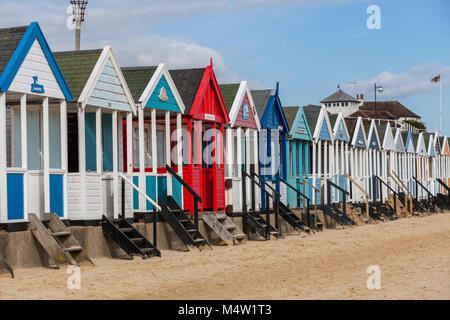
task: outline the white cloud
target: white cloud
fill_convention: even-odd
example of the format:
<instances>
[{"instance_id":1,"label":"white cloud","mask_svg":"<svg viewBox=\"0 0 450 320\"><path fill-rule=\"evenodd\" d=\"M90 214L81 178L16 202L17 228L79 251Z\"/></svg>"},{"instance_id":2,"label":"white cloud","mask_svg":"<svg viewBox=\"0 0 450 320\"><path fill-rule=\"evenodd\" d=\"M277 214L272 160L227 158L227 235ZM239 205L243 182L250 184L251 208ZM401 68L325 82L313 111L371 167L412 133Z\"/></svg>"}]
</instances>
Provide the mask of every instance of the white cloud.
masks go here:
<instances>
[{"instance_id":1,"label":"white cloud","mask_svg":"<svg viewBox=\"0 0 450 320\"><path fill-rule=\"evenodd\" d=\"M400 73L394 73L387 71L383 71L374 77L368 79L356 81L357 93L361 93L368 97L373 97L374 91L374 83L383 87L384 91L380 96L376 95L381 100L397 99L421 93L429 92L437 87L437 84L431 83L430 80L442 72L442 86L450 86L450 67L433 62L424 64L412 67L410 70ZM346 84L342 86L345 91L353 93L355 89L354 84Z\"/></svg>"}]
</instances>

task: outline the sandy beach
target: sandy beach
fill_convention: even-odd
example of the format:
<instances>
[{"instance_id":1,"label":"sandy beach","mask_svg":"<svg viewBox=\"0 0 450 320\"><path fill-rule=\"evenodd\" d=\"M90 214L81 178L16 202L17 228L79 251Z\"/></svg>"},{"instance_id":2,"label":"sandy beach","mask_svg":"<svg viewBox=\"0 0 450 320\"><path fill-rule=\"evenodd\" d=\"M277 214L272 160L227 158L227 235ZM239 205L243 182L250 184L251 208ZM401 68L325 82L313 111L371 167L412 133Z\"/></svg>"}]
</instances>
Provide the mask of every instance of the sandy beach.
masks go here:
<instances>
[{"instance_id":1,"label":"sandy beach","mask_svg":"<svg viewBox=\"0 0 450 320\"><path fill-rule=\"evenodd\" d=\"M102 259L93 260L97 266L81 266L81 290L69 290L66 283L68 276L66 266L58 270L45 268L15 269L15 280L6 275L0 275L0 299L450 299L450 214L440 214L426 217L402 219L397 221L347 229L326 230L310 236L292 235L280 240L264 241L248 241L245 245L230 247L214 246L212 250L184 252L162 251L163 258L124 260ZM381 290L368 290L366 283L368 277L367 268L375 264L381 268Z\"/></svg>"}]
</instances>

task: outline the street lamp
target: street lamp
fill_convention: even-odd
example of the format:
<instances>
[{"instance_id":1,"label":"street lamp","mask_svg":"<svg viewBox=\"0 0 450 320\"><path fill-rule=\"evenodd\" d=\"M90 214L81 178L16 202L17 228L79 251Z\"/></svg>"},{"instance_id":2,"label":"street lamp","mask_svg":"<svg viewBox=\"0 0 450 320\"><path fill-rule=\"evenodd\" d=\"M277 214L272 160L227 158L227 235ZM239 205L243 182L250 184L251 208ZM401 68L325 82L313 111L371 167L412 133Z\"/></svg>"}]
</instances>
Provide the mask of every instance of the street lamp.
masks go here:
<instances>
[{"instance_id":1,"label":"street lamp","mask_svg":"<svg viewBox=\"0 0 450 320\"><path fill-rule=\"evenodd\" d=\"M76 22L76 30L75 45L75 49L76 51L80 50L81 27L81 22L85 22L85 10L88 3L88 1L86 0L71 0L70 2L72 6L73 10L73 21Z\"/></svg>"},{"instance_id":2,"label":"street lamp","mask_svg":"<svg viewBox=\"0 0 450 320\"><path fill-rule=\"evenodd\" d=\"M375 85L377 84L375 82L374 87L375 98L374 101L374 117L376 120L376 99L377 89L381 94L383 91L383 89L381 85L379 86Z\"/></svg>"}]
</instances>

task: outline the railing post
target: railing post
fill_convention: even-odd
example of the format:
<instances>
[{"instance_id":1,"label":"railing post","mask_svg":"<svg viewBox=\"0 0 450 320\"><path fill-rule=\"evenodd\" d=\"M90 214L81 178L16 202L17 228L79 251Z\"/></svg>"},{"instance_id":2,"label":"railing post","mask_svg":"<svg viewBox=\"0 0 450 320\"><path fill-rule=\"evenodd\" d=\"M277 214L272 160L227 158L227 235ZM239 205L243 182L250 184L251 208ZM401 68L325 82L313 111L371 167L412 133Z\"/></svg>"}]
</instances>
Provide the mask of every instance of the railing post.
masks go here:
<instances>
[{"instance_id":1,"label":"railing post","mask_svg":"<svg viewBox=\"0 0 450 320\"><path fill-rule=\"evenodd\" d=\"M158 216L158 212L156 208L154 208L154 212L153 219L154 217L153 226L153 242L156 249L157 247L157 226Z\"/></svg>"},{"instance_id":2,"label":"railing post","mask_svg":"<svg viewBox=\"0 0 450 320\"><path fill-rule=\"evenodd\" d=\"M310 211L310 207L309 200L305 199L304 201L306 201L306 215L308 222L308 226L314 230L316 229L317 221L317 212L315 213L315 217L314 221L311 221Z\"/></svg>"},{"instance_id":3,"label":"railing post","mask_svg":"<svg viewBox=\"0 0 450 320\"><path fill-rule=\"evenodd\" d=\"M121 180L121 189L122 187L121 194L121 198L122 196L121 203L122 217L125 218L125 182L123 178Z\"/></svg>"},{"instance_id":4,"label":"railing post","mask_svg":"<svg viewBox=\"0 0 450 320\"><path fill-rule=\"evenodd\" d=\"M346 199L347 195L346 196L345 192L342 191L343 199L343 212L344 216L348 216L346 214L346 201L347 203Z\"/></svg>"},{"instance_id":5,"label":"railing post","mask_svg":"<svg viewBox=\"0 0 450 320\"><path fill-rule=\"evenodd\" d=\"M395 193L393 193L394 203L394 211L396 215L398 215L397 212L397 197Z\"/></svg>"},{"instance_id":6,"label":"railing post","mask_svg":"<svg viewBox=\"0 0 450 320\"><path fill-rule=\"evenodd\" d=\"M198 233L199 229L198 214L198 200L194 198L194 217L195 227Z\"/></svg>"},{"instance_id":7,"label":"railing post","mask_svg":"<svg viewBox=\"0 0 450 320\"><path fill-rule=\"evenodd\" d=\"M250 173L251 177L251 190L252 204L252 208L253 212L256 212L256 187L254 183L253 182L255 179L253 172Z\"/></svg>"},{"instance_id":8,"label":"railing post","mask_svg":"<svg viewBox=\"0 0 450 320\"><path fill-rule=\"evenodd\" d=\"M276 194L277 193L273 192L274 205L275 223L275 227L279 232L281 236L281 231L279 229L279 203L280 199L279 198Z\"/></svg>"},{"instance_id":9,"label":"railing post","mask_svg":"<svg viewBox=\"0 0 450 320\"><path fill-rule=\"evenodd\" d=\"M269 240L270 238L270 213L269 200L269 196L268 192L265 192L266 208L266 218L267 222L266 229L266 239Z\"/></svg>"},{"instance_id":10,"label":"railing post","mask_svg":"<svg viewBox=\"0 0 450 320\"><path fill-rule=\"evenodd\" d=\"M243 216L242 214L243 230L244 234L247 234L247 214L246 195L246 175L245 172L242 176L243 195Z\"/></svg>"}]
</instances>

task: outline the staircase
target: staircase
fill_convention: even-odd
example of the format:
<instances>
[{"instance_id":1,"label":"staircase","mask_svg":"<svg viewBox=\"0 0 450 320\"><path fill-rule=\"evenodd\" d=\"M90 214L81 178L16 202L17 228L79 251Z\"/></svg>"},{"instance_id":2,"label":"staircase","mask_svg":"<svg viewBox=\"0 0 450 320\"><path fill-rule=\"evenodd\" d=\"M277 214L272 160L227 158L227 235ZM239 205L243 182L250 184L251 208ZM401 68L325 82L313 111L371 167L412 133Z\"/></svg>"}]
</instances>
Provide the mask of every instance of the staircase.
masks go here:
<instances>
[{"instance_id":1,"label":"staircase","mask_svg":"<svg viewBox=\"0 0 450 320\"><path fill-rule=\"evenodd\" d=\"M179 206L175 200L171 196L167 196L167 206L163 203L162 199L159 199L159 203L162 209L161 214L164 219L171 227L183 243L187 248L197 248L200 250L207 245L212 249L209 244L193 223L185 213Z\"/></svg>"},{"instance_id":2,"label":"staircase","mask_svg":"<svg viewBox=\"0 0 450 320\"><path fill-rule=\"evenodd\" d=\"M407 209L400 200L396 197L396 215L399 217L403 218L407 218L409 215L409 213ZM395 206L394 205L394 195L390 194L387 199L387 205L390 209L394 210Z\"/></svg>"},{"instance_id":3,"label":"staircase","mask_svg":"<svg viewBox=\"0 0 450 320\"><path fill-rule=\"evenodd\" d=\"M260 214L253 211L249 211L251 212L246 213L246 219L247 223L252 229L266 240L270 240L270 237L273 236L279 239L279 238L283 238L283 237L272 225L267 223L266 221Z\"/></svg>"},{"instance_id":4,"label":"staircase","mask_svg":"<svg viewBox=\"0 0 450 320\"><path fill-rule=\"evenodd\" d=\"M0 256L0 274L3 273L10 273L12 278L14 278L14 273L12 267L7 263L6 259L3 258L3 256Z\"/></svg>"},{"instance_id":5,"label":"staircase","mask_svg":"<svg viewBox=\"0 0 450 320\"><path fill-rule=\"evenodd\" d=\"M246 240L246 236L234 222L224 213L204 213L202 217L203 221L217 234L222 241L228 245L232 245L243 244Z\"/></svg>"},{"instance_id":6,"label":"staircase","mask_svg":"<svg viewBox=\"0 0 450 320\"><path fill-rule=\"evenodd\" d=\"M323 212L333 220L337 223L343 227L348 226L355 226L356 224L352 219L347 216L340 210L333 205L331 204L327 204L323 206Z\"/></svg>"},{"instance_id":7,"label":"staircase","mask_svg":"<svg viewBox=\"0 0 450 320\"><path fill-rule=\"evenodd\" d=\"M366 215L363 216L363 212L362 208L366 208L365 203L351 204L353 203L346 202L346 214L350 219L354 221L356 225L364 225L368 223L369 221L366 217ZM339 202L339 208L342 212L343 211L343 207L342 209L343 204Z\"/></svg>"},{"instance_id":8,"label":"staircase","mask_svg":"<svg viewBox=\"0 0 450 320\"><path fill-rule=\"evenodd\" d=\"M282 218L298 232L302 231L307 233L311 233L311 229L294 213L284 204L280 201L279 204L279 213Z\"/></svg>"},{"instance_id":9,"label":"staircase","mask_svg":"<svg viewBox=\"0 0 450 320\"><path fill-rule=\"evenodd\" d=\"M130 224L126 219L121 216L117 219L110 219L104 215L103 215L101 224L103 233L110 239L116 243L131 259L134 256L140 256L144 259L154 256L161 257L161 252L147 239Z\"/></svg>"},{"instance_id":10,"label":"staircase","mask_svg":"<svg viewBox=\"0 0 450 320\"><path fill-rule=\"evenodd\" d=\"M43 222L34 214L29 214L30 230L35 237L47 253L54 264L59 265L67 264L74 265L79 265L83 263L89 263L94 265L83 248L79 244L70 231L55 213L48 213L46 214L48 221Z\"/></svg>"}]
</instances>

